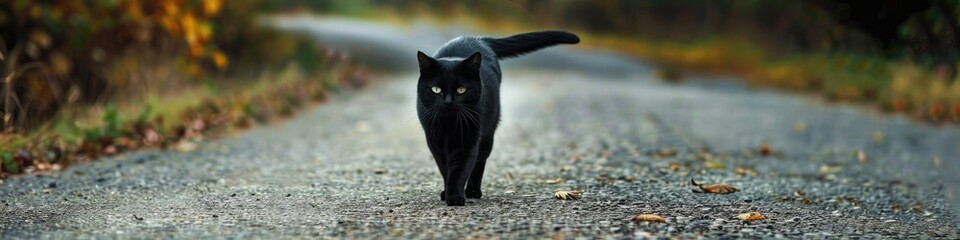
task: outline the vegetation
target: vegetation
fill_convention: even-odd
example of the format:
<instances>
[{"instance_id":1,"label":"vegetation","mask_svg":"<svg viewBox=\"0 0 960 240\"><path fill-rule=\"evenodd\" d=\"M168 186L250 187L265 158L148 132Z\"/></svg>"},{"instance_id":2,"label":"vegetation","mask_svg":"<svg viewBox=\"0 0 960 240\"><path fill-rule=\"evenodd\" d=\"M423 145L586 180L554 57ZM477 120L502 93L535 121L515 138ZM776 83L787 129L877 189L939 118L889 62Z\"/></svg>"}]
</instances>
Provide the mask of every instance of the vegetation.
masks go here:
<instances>
[{"instance_id":1,"label":"vegetation","mask_svg":"<svg viewBox=\"0 0 960 240\"><path fill-rule=\"evenodd\" d=\"M0 92L0 179L16 173L61 169L73 162L82 162L139 148L171 148L179 150L192 150L194 141L292 115L299 108L324 101L329 91L364 85L366 79L362 71L349 63L347 56L323 49L304 37L280 33L260 25L257 18L261 13L282 10L286 1L256 0L234 3L218 0L117 1L113 0L74 1L68 0L41 1L14 0L0 3L0 73L3 79Z\"/></svg>"},{"instance_id":2,"label":"vegetation","mask_svg":"<svg viewBox=\"0 0 960 240\"><path fill-rule=\"evenodd\" d=\"M708 73L740 75L751 85L819 93L831 100L871 103L890 111L907 113L932 122L960 122L960 83L957 72L960 55L960 16L960 2L947 0L920 0L916 1L882 0L878 1L824 0L807 1L799 0L775 1L736 0L728 1L675 1L665 0L643 1L612 0L594 1L579 0L563 1L423 1L367 0L342 3L352 9L373 9L374 13L390 12L403 19L431 16L441 22L459 19L495 32L519 31L535 28L564 28L583 33L586 45L608 47L662 64L665 69L681 67Z\"/></svg>"}]
</instances>

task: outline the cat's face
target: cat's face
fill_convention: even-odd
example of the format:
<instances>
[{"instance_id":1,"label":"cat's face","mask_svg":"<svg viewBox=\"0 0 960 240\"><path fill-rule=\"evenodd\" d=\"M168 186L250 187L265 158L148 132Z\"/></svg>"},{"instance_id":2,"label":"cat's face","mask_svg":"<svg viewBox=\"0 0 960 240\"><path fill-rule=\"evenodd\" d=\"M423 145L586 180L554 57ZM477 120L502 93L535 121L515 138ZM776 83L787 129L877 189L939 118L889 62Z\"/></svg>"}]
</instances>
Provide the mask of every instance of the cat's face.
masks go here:
<instances>
[{"instance_id":1,"label":"cat's face","mask_svg":"<svg viewBox=\"0 0 960 240\"><path fill-rule=\"evenodd\" d=\"M482 86L479 71L482 57L478 52L463 60L434 59L418 51L418 59L421 74L419 80L417 89L419 101L428 109L433 109L443 112L451 112L463 107L471 108L476 106L480 99L482 91Z\"/></svg>"}]
</instances>

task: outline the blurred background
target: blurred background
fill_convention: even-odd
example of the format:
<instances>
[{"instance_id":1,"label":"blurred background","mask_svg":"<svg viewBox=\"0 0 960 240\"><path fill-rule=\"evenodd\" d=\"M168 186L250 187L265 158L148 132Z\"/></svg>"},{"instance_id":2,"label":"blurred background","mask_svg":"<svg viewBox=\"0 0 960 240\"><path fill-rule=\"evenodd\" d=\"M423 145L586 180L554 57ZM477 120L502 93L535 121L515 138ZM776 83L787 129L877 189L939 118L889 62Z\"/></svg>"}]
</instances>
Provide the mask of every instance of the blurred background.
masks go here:
<instances>
[{"instance_id":1,"label":"blurred background","mask_svg":"<svg viewBox=\"0 0 960 240\"><path fill-rule=\"evenodd\" d=\"M734 76L723 80L743 81L744 85L806 94L831 101L853 102L881 112L897 114L928 124L955 126L960 120L960 1L948 0L805 0L760 1L756 0L697 1L693 0L569 0L547 1L525 0L464 1L337 0L323 1L267 0L158 0L154 1L120 0L11 0L0 3L0 154L3 160L1 177L27 172L56 170L72 162L82 162L139 148L171 148L188 152L193 146L183 140L211 137L290 116L303 107L324 102L330 92L353 91L367 85L371 76L409 69L410 64L392 68L383 62L412 60L415 49L431 53L437 45L425 44L395 52L385 50L363 53L363 49L385 41L371 34L422 27L431 28L457 27L499 36L534 29L563 29L579 33L585 41L576 48L586 51L600 50L649 63L655 78L667 83L678 83L692 76ZM281 29L305 29L293 19L333 17L375 22L380 26L356 30L355 37L372 41L358 46L359 51L344 51L326 44L338 40L319 31L285 31ZM410 39L426 38L449 39L449 36L414 36Z\"/></svg>"}]
</instances>

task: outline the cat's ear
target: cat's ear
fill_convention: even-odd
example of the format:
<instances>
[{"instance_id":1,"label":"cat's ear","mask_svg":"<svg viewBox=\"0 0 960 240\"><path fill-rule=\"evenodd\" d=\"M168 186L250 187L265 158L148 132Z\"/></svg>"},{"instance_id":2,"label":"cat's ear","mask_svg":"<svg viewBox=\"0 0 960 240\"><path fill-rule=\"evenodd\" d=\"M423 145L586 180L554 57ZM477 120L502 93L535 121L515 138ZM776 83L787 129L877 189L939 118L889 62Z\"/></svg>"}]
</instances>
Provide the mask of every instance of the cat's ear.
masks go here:
<instances>
[{"instance_id":1,"label":"cat's ear","mask_svg":"<svg viewBox=\"0 0 960 240\"><path fill-rule=\"evenodd\" d=\"M463 61L463 64L471 70L479 70L480 67L482 62L482 57L480 53L476 52L467 58Z\"/></svg>"},{"instance_id":2,"label":"cat's ear","mask_svg":"<svg viewBox=\"0 0 960 240\"><path fill-rule=\"evenodd\" d=\"M436 63L434 59L428 56L422 52L418 50L417 55L419 66L421 73L433 70L436 66Z\"/></svg>"}]
</instances>

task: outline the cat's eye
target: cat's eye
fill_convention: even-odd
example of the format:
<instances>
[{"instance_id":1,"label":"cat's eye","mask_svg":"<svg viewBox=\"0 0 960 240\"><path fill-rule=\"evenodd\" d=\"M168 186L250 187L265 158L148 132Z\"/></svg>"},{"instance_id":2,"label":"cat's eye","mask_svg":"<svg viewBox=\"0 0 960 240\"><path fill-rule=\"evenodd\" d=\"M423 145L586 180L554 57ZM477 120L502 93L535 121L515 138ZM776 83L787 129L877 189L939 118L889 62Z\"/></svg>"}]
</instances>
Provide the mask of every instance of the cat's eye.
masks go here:
<instances>
[{"instance_id":1,"label":"cat's eye","mask_svg":"<svg viewBox=\"0 0 960 240\"><path fill-rule=\"evenodd\" d=\"M435 93L439 94L441 92L441 88L436 86L432 87L431 90Z\"/></svg>"},{"instance_id":2,"label":"cat's eye","mask_svg":"<svg viewBox=\"0 0 960 240\"><path fill-rule=\"evenodd\" d=\"M456 90L458 94L462 94L466 92L467 89L464 87L460 87L456 89Z\"/></svg>"}]
</instances>

